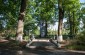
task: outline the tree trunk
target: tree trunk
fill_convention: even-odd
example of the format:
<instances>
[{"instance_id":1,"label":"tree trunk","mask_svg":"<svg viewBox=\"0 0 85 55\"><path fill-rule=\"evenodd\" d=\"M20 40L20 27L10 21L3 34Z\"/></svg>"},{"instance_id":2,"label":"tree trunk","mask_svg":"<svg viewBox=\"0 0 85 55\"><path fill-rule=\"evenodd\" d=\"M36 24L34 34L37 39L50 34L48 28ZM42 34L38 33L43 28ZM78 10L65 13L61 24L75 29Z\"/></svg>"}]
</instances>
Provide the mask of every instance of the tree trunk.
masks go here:
<instances>
[{"instance_id":1,"label":"tree trunk","mask_svg":"<svg viewBox=\"0 0 85 55\"><path fill-rule=\"evenodd\" d=\"M41 38L45 36L44 27L44 21L42 19L40 22L40 36Z\"/></svg>"},{"instance_id":2,"label":"tree trunk","mask_svg":"<svg viewBox=\"0 0 85 55\"><path fill-rule=\"evenodd\" d=\"M75 12L73 12L73 37L75 37L75 21L76 23L75 16Z\"/></svg>"},{"instance_id":3,"label":"tree trunk","mask_svg":"<svg viewBox=\"0 0 85 55\"><path fill-rule=\"evenodd\" d=\"M45 21L45 37L46 37L48 32L47 29L47 21Z\"/></svg>"},{"instance_id":4,"label":"tree trunk","mask_svg":"<svg viewBox=\"0 0 85 55\"><path fill-rule=\"evenodd\" d=\"M73 33L72 34L73 30L72 20L70 10L69 12L69 17L70 29L70 34L69 32L71 40L73 36L72 37Z\"/></svg>"},{"instance_id":5,"label":"tree trunk","mask_svg":"<svg viewBox=\"0 0 85 55\"><path fill-rule=\"evenodd\" d=\"M21 5L20 12L18 20L18 23L16 35L16 40L20 42L24 41L23 40L23 34L24 22L23 23L24 19L26 6L26 1L28 0L21 0Z\"/></svg>"},{"instance_id":6,"label":"tree trunk","mask_svg":"<svg viewBox=\"0 0 85 55\"><path fill-rule=\"evenodd\" d=\"M59 17L58 30L58 35L57 40L61 42L62 41L63 41L62 33L62 29L63 19L64 14L62 4L62 0L58 0L58 5L59 13Z\"/></svg>"}]
</instances>

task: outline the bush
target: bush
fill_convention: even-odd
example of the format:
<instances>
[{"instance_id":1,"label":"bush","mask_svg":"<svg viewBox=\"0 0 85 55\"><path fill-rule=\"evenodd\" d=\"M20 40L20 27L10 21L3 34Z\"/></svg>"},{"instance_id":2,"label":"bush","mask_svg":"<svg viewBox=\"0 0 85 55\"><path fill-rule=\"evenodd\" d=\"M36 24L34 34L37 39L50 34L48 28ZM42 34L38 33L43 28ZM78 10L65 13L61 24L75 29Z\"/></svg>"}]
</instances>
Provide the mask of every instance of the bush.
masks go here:
<instances>
[{"instance_id":1,"label":"bush","mask_svg":"<svg viewBox=\"0 0 85 55\"><path fill-rule=\"evenodd\" d=\"M81 45L85 46L85 31L82 31L79 35L78 33L76 40L77 38L77 45Z\"/></svg>"},{"instance_id":2,"label":"bush","mask_svg":"<svg viewBox=\"0 0 85 55\"><path fill-rule=\"evenodd\" d=\"M71 44L67 46L68 49L81 50L85 50L85 30L83 31L77 35L75 39L70 42Z\"/></svg>"},{"instance_id":3,"label":"bush","mask_svg":"<svg viewBox=\"0 0 85 55\"><path fill-rule=\"evenodd\" d=\"M15 38L15 34L8 34L7 36L6 34L6 39L9 40Z\"/></svg>"}]
</instances>

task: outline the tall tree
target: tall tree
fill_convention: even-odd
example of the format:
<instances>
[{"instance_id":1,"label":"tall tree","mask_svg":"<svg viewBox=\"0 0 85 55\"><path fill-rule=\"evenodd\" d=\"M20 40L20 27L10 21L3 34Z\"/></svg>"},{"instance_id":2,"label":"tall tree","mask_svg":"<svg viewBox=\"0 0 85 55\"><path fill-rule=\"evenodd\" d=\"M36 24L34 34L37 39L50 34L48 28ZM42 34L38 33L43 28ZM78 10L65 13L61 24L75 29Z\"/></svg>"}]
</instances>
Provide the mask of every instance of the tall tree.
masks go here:
<instances>
[{"instance_id":1,"label":"tall tree","mask_svg":"<svg viewBox=\"0 0 85 55\"><path fill-rule=\"evenodd\" d=\"M24 22L24 18L25 14L26 4L27 0L21 0L21 5L19 17L18 19L18 23L16 35L16 40L20 42L24 41L23 40L23 34Z\"/></svg>"},{"instance_id":2,"label":"tall tree","mask_svg":"<svg viewBox=\"0 0 85 55\"><path fill-rule=\"evenodd\" d=\"M85 7L83 7L81 8L81 12L80 15L81 13L80 19L81 17L81 22L82 30L85 30ZM85 5L85 4L84 3L84 5Z\"/></svg>"},{"instance_id":3,"label":"tall tree","mask_svg":"<svg viewBox=\"0 0 85 55\"><path fill-rule=\"evenodd\" d=\"M70 7L68 7L72 10L69 10L70 14L69 13L70 18L69 16L70 21L69 19L70 23L69 21L70 27L70 36L71 38L75 37L78 27L78 15L79 17L78 13L80 8L80 5L79 0L78 1L74 0L72 1L68 1L71 2ZM72 2L73 2L73 3L72 4Z\"/></svg>"},{"instance_id":4,"label":"tall tree","mask_svg":"<svg viewBox=\"0 0 85 55\"><path fill-rule=\"evenodd\" d=\"M57 40L59 41L63 41L62 32L62 28L63 20L64 12L62 4L64 2L62 0L58 0L58 4L59 14L59 18L58 31L58 35Z\"/></svg>"},{"instance_id":5,"label":"tall tree","mask_svg":"<svg viewBox=\"0 0 85 55\"><path fill-rule=\"evenodd\" d=\"M66 15L67 13L69 18L66 20L69 20L70 32L70 36L74 35L74 31L76 30L75 27L78 26L74 24L77 23L77 18L79 17L76 16L78 9L79 11L79 7L80 5L79 0L78 1L74 0L58 0L58 4L59 12L59 19L58 32L58 40L62 41L63 40L62 33L62 26L63 28L62 24L63 24L64 13L65 11ZM66 18L67 18L67 17L66 16Z\"/></svg>"},{"instance_id":6,"label":"tall tree","mask_svg":"<svg viewBox=\"0 0 85 55\"><path fill-rule=\"evenodd\" d=\"M35 0L36 4L35 13L36 17L35 17L40 24L40 33L44 33L42 34L44 35L41 34L40 37L42 35L44 38L47 34L47 30L48 22L51 23L49 22L54 21L54 10L55 4L55 0ZM50 3L50 4L49 5L49 3Z\"/></svg>"},{"instance_id":7,"label":"tall tree","mask_svg":"<svg viewBox=\"0 0 85 55\"><path fill-rule=\"evenodd\" d=\"M70 32L69 33L70 37L73 37L75 34L78 28L77 29L78 25L78 19L79 15L78 14L80 7L80 5L79 0L78 1L74 0L62 0L64 1L63 5L65 12L65 14L68 14L67 17L66 17L68 22L69 26L68 25Z\"/></svg>"},{"instance_id":8,"label":"tall tree","mask_svg":"<svg viewBox=\"0 0 85 55\"><path fill-rule=\"evenodd\" d=\"M0 0L0 7L3 7L1 8L0 9L0 20L2 23L3 29L2 33L4 33L3 36L5 35L5 37L9 37L7 36L12 34L13 31L15 33L13 33L15 36L16 30L15 32L17 21L17 19L19 11L19 5L20 1L19 3L20 0ZM12 32L9 31L12 30ZM9 33L10 32L10 34L6 34Z\"/></svg>"}]
</instances>

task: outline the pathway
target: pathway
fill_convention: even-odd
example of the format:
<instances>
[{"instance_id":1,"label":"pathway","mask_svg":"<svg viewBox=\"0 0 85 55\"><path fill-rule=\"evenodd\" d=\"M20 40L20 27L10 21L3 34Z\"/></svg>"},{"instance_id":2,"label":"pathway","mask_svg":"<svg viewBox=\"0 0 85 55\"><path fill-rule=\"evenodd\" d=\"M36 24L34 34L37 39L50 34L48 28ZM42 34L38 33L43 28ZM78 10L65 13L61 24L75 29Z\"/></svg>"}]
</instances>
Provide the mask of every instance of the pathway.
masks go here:
<instances>
[{"instance_id":1,"label":"pathway","mask_svg":"<svg viewBox=\"0 0 85 55\"><path fill-rule=\"evenodd\" d=\"M49 39L37 39L33 40L33 41L28 47L30 48L28 48L20 50L7 50L9 49L5 50L1 50L0 48L0 55L85 55L85 51L76 51L70 50L60 49L60 50L56 48L56 46L54 44L50 43ZM31 48L29 47L31 46ZM33 46L35 47L32 47ZM51 47L52 47L52 48L51 49Z\"/></svg>"}]
</instances>

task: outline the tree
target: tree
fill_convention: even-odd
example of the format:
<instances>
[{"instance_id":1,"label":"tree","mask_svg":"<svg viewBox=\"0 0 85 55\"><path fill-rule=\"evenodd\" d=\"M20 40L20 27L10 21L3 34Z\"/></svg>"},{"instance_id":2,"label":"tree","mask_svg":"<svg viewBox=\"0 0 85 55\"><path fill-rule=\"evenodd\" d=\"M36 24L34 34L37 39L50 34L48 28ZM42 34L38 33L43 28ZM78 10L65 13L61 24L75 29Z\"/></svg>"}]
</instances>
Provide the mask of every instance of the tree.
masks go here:
<instances>
[{"instance_id":1,"label":"tree","mask_svg":"<svg viewBox=\"0 0 85 55\"><path fill-rule=\"evenodd\" d=\"M1 3L0 7L3 7L1 8L0 9L0 20L1 24L3 27L3 31L0 31L4 34L1 36L7 37L12 34L15 35L16 29L17 19L19 11L19 5L20 7L19 3L21 3L19 1L21 0L0 0L0 5ZM11 31L11 32L10 33L10 31ZM13 32L14 32L14 33L13 34ZM11 37L12 37L12 36L11 35Z\"/></svg>"},{"instance_id":2,"label":"tree","mask_svg":"<svg viewBox=\"0 0 85 55\"><path fill-rule=\"evenodd\" d=\"M63 5L65 12L66 15L67 13L67 17L65 16L67 19L69 26L68 27L70 30L69 35L70 33L70 37L73 38L74 35L75 37L75 35L78 30L78 24L79 26L78 21L79 15L78 14L80 9L80 5L79 0L78 1L74 0L66 0L68 1L64 1Z\"/></svg>"},{"instance_id":3,"label":"tree","mask_svg":"<svg viewBox=\"0 0 85 55\"><path fill-rule=\"evenodd\" d=\"M57 40L59 41L63 41L62 32L62 27L64 14L63 6L62 5L63 1L62 0L58 0L58 4L59 14L59 18L58 31L58 35Z\"/></svg>"},{"instance_id":4,"label":"tree","mask_svg":"<svg viewBox=\"0 0 85 55\"><path fill-rule=\"evenodd\" d=\"M23 40L23 34L24 22L24 18L25 14L26 4L27 0L21 0L21 5L19 17L18 19L18 23L16 35L16 40L20 42L24 41Z\"/></svg>"},{"instance_id":5,"label":"tree","mask_svg":"<svg viewBox=\"0 0 85 55\"><path fill-rule=\"evenodd\" d=\"M36 6L37 8L35 10L35 14L37 17L38 22L39 20L40 26L40 36L42 36L44 36L42 37L47 36L47 32L48 22L54 21L54 10L55 4L55 0L51 1L53 0L40 0L42 1L39 0L34 1L36 2ZM49 3L50 3L50 4L49 5ZM42 34L43 32L43 35Z\"/></svg>"},{"instance_id":6,"label":"tree","mask_svg":"<svg viewBox=\"0 0 85 55\"><path fill-rule=\"evenodd\" d=\"M85 30L85 7L82 7L80 11L81 11L80 15L81 13L80 19L81 17L81 23L82 21L81 26L82 24L82 30Z\"/></svg>"}]
</instances>

